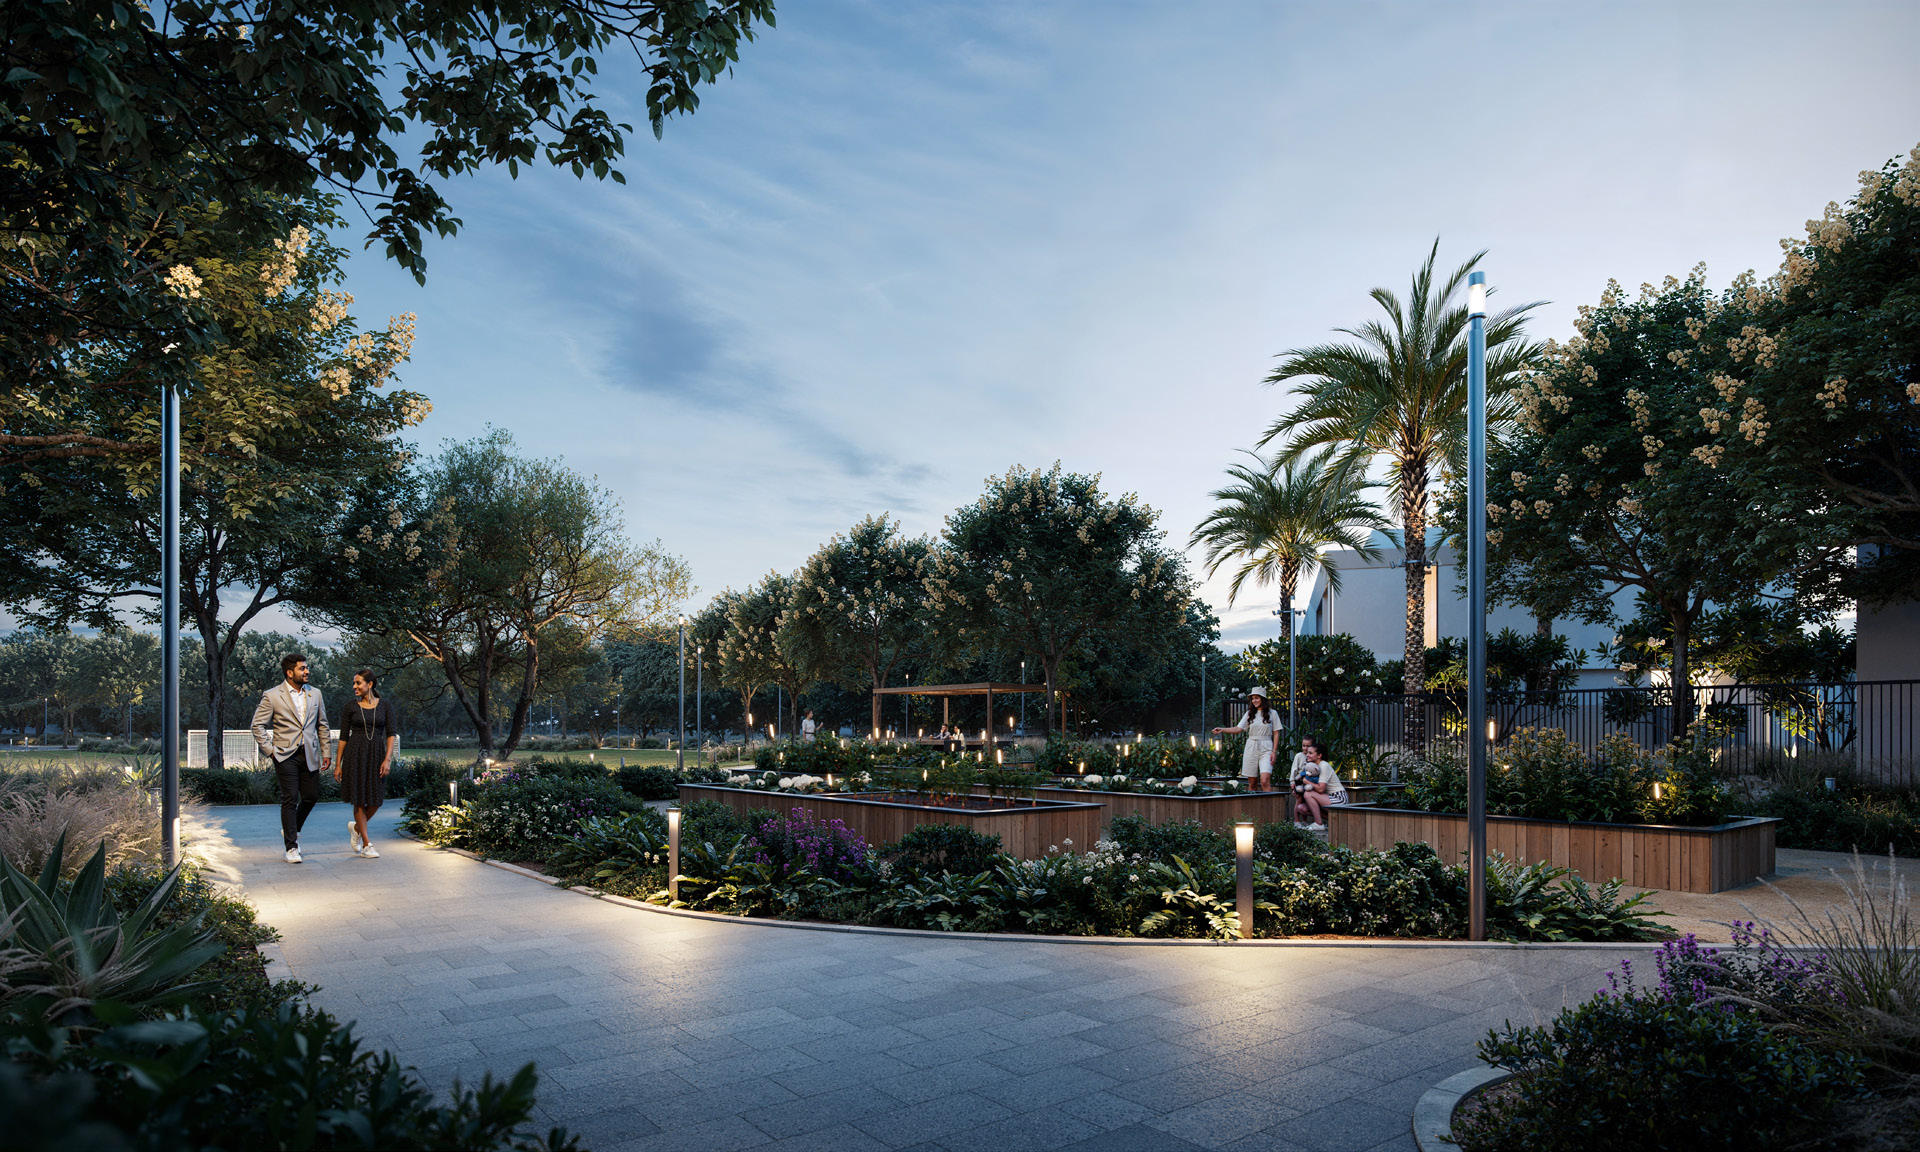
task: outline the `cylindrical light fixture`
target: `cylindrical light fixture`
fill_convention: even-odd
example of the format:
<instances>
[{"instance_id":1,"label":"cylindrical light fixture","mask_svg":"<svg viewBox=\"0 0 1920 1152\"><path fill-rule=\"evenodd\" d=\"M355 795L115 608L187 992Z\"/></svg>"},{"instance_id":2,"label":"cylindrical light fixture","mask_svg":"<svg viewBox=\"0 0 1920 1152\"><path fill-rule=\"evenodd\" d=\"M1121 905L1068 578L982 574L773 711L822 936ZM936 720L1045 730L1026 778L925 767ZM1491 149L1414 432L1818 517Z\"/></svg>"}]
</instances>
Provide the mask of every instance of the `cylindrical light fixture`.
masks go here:
<instances>
[{"instance_id":1,"label":"cylindrical light fixture","mask_svg":"<svg viewBox=\"0 0 1920 1152\"><path fill-rule=\"evenodd\" d=\"M458 807L459 803L457 785L457 780L449 780L450 803L454 806Z\"/></svg>"},{"instance_id":2,"label":"cylindrical light fixture","mask_svg":"<svg viewBox=\"0 0 1920 1152\"><path fill-rule=\"evenodd\" d=\"M1253 854L1255 835L1255 826L1252 820L1240 820L1235 823L1236 873L1236 904L1241 938L1246 939L1252 936L1254 908L1253 883Z\"/></svg>"},{"instance_id":3,"label":"cylindrical light fixture","mask_svg":"<svg viewBox=\"0 0 1920 1152\"><path fill-rule=\"evenodd\" d=\"M676 804L665 809L668 828L668 889L671 900L677 900L678 879L680 870L679 857L681 822L681 810Z\"/></svg>"}]
</instances>

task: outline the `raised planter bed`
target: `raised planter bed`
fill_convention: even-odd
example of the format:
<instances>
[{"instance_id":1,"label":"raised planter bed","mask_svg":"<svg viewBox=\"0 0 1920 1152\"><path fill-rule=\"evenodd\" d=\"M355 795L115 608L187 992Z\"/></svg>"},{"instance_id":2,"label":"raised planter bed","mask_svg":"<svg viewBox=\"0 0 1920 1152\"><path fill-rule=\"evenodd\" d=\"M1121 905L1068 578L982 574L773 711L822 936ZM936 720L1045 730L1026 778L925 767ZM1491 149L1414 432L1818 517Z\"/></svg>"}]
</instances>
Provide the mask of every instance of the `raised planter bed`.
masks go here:
<instances>
[{"instance_id":1,"label":"raised planter bed","mask_svg":"<svg viewBox=\"0 0 1920 1152\"><path fill-rule=\"evenodd\" d=\"M820 820L839 819L873 845L896 841L920 824L959 824L981 833L1000 836L1004 850L1021 859L1035 859L1047 854L1050 847L1081 852L1093 847L1105 822L1103 797L1088 802L1083 792L1068 803L1047 796L968 808L902 802L873 795L837 794L799 795L705 784L683 784L678 787L682 805L705 799L723 803L742 816L752 809L769 809L783 813L803 807Z\"/></svg>"},{"instance_id":2,"label":"raised planter bed","mask_svg":"<svg viewBox=\"0 0 1920 1152\"><path fill-rule=\"evenodd\" d=\"M1209 829L1228 830L1240 819L1250 819L1260 823L1291 819L1289 792L1256 792L1233 795L1196 797L1050 787L1033 789L1035 799L1054 801L1094 801L1105 805L1101 826L1120 816L1142 816L1150 825L1197 820Z\"/></svg>"},{"instance_id":3,"label":"raised planter bed","mask_svg":"<svg viewBox=\"0 0 1920 1152\"><path fill-rule=\"evenodd\" d=\"M1487 850L1526 864L1542 862L1569 868L1588 882L1603 883L1616 878L1636 887L1712 894L1744 884L1774 872L1777 818L1737 818L1715 826L1677 826L1568 822L1497 816L1487 816ZM1400 841L1428 843L1448 863L1462 863L1467 858L1467 818L1462 815L1356 805L1330 809L1329 843L1336 846L1385 849Z\"/></svg>"}]
</instances>

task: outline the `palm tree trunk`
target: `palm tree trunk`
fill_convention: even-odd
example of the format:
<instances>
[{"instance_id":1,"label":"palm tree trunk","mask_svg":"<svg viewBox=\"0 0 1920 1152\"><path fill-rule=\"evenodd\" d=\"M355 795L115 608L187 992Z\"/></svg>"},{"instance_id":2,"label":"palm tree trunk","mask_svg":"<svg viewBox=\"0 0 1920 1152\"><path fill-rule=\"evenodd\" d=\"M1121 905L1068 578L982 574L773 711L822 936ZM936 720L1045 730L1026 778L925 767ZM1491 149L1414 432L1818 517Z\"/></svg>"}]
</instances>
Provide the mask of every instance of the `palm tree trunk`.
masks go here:
<instances>
[{"instance_id":1,"label":"palm tree trunk","mask_svg":"<svg viewBox=\"0 0 1920 1152\"><path fill-rule=\"evenodd\" d=\"M1403 710L1403 750L1416 753L1425 748L1425 589L1426 551L1425 544L1427 477L1423 461L1409 460L1402 464L1400 472L1406 607L1404 646L1403 692L1408 698Z\"/></svg>"}]
</instances>

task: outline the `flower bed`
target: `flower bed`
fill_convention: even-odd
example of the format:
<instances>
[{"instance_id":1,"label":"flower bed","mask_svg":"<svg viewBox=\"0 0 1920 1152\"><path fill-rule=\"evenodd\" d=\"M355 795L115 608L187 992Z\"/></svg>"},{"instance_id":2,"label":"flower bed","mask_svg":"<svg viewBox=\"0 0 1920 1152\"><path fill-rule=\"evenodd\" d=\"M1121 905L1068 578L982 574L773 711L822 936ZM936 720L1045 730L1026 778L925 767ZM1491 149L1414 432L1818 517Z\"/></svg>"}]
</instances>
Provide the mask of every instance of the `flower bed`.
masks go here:
<instances>
[{"instance_id":1,"label":"flower bed","mask_svg":"<svg viewBox=\"0 0 1920 1152\"><path fill-rule=\"evenodd\" d=\"M1083 849L1094 844L1104 823L1103 803L1047 799L995 801L984 797L968 797L985 802L978 808L918 803L857 794L808 795L807 806L820 820L840 820L871 845L896 841L923 824L957 824L983 834L1000 836L1006 852L1021 859L1036 859L1046 855L1050 847L1072 844ZM720 802L743 817L750 811L770 807L770 796L764 791L726 786L689 784L680 786L680 801L684 806L704 799Z\"/></svg>"},{"instance_id":2,"label":"flower bed","mask_svg":"<svg viewBox=\"0 0 1920 1152\"><path fill-rule=\"evenodd\" d=\"M1263 823L1292 820L1290 792L1206 792L1197 783L1191 792L1182 791L1177 784L1170 786L1122 779L1117 789L1110 778L1088 777L1101 783L1088 787L1065 783L1033 789L1035 798L1055 801L1095 798L1106 807L1103 824L1121 816L1139 816L1152 825L1192 821L1214 830L1226 830L1244 818Z\"/></svg>"},{"instance_id":3,"label":"flower bed","mask_svg":"<svg viewBox=\"0 0 1920 1152\"><path fill-rule=\"evenodd\" d=\"M1714 893L1744 884L1775 871L1775 819L1747 817L1708 826L1677 826L1560 821L1489 815L1487 819L1487 850L1521 863L1543 862L1570 869L1585 880L1597 883L1617 879L1634 886L1675 891ZM1329 809L1329 844L1359 849L1388 848L1399 842L1430 844L1445 862L1463 861L1467 855L1467 818L1463 815L1356 805Z\"/></svg>"}]
</instances>

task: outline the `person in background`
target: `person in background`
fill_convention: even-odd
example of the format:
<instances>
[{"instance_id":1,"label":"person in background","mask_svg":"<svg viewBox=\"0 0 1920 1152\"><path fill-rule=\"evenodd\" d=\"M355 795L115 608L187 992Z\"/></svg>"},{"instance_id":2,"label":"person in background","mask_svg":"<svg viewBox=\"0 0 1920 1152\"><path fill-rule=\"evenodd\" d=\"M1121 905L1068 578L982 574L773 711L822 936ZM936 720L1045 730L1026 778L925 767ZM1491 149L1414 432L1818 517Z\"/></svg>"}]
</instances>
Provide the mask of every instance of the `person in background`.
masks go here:
<instances>
[{"instance_id":1,"label":"person in background","mask_svg":"<svg viewBox=\"0 0 1920 1152\"><path fill-rule=\"evenodd\" d=\"M1252 781L1252 791L1266 791L1271 789L1277 724L1262 687L1253 687L1248 691L1248 709L1240 724L1232 728L1216 727L1211 730L1213 735L1245 732L1247 736L1240 775Z\"/></svg>"},{"instance_id":2,"label":"person in background","mask_svg":"<svg viewBox=\"0 0 1920 1152\"><path fill-rule=\"evenodd\" d=\"M818 729L813 710L807 709L800 725L801 738L803 742L810 742L814 740Z\"/></svg>"},{"instance_id":3,"label":"person in background","mask_svg":"<svg viewBox=\"0 0 1920 1152\"><path fill-rule=\"evenodd\" d=\"M379 853L370 843L367 822L383 803L386 781L398 743L397 717L391 704L376 695L377 680L371 671L363 669L355 673L351 684L355 699L342 716L334 773L346 802L353 806L353 817L349 822L349 840L355 854L368 859L379 859Z\"/></svg>"},{"instance_id":4,"label":"person in background","mask_svg":"<svg viewBox=\"0 0 1920 1152\"><path fill-rule=\"evenodd\" d=\"M332 764L326 742L329 732L322 694L307 684L311 674L305 656L291 652L282 658L283 683L265 691L253 717L251 728L261 755L273 764L279 785L285 861L294 864L303 862L297 841L304 822L319 799L319 770Z\"/></svg>"},{"instance_id":5,"label":"person in background","mask_svg":"<svg viewBox=\"0 0 1920 1152\"><path fill-rule=\"evenodd\" d=\"M1333 766L1326 759L1324 750L1317 738L1309 737L1303 741L1304 764L1299 777L1294 781L1296 821L1305 820L1311 830L1323 830L1325 826L1325 812L1330 806L1347 804L1348 798L1344 786Z\"/></svg>"}]
</instances>

